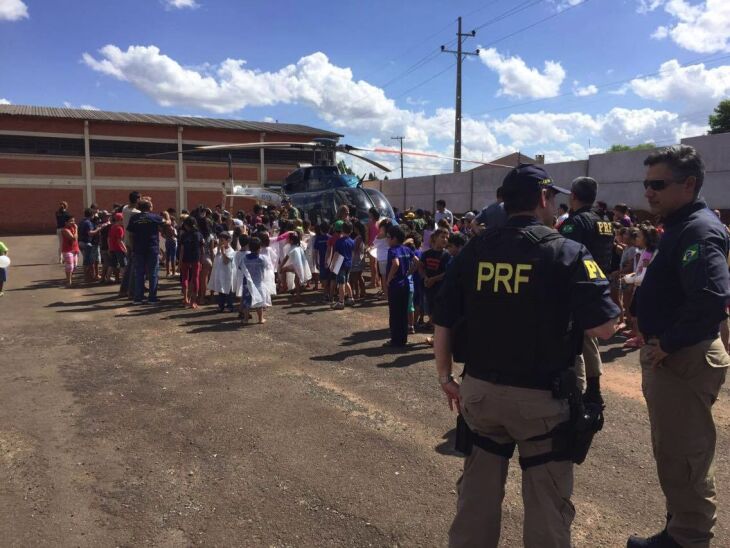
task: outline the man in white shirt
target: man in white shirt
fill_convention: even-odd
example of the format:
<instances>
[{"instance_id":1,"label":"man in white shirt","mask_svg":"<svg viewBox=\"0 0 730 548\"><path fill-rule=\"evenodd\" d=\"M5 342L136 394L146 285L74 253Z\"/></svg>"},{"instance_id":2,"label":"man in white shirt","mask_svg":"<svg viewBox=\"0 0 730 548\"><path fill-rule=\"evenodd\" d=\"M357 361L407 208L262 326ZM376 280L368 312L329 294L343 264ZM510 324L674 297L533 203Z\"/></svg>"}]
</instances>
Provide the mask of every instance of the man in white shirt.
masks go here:
<instances>
[{"instance_id":1,"label":"man in white shirt","mask_svg":"<svg viewBox=\"0 0 730 548\"><path fill-rule=\"evenodd\" d=\"M441 219L445 219L452 227L454 220L453 213L445 207L446 203L444 199L440 199L436 201L436 206L437 210L435 214L435 219L437 225Z\"/></svg>"},{"instance_id":2,"label":"man in white shirt","mask_svg":"<svg viewBox=\"0 0 730 548\"><path fill-rule=\"evenodd\" d=\"M122 208L124 234L124 242L127 249L127 268L125 269L122 281L120 285L119 296L126 296L131 299L134 294L134 278L133 269L134 271L132 252L132 244L131 233L127 230L129 221L134 214L141 213L137 206L141 196L139 192L134 191L129 194L129 203Z\"/></svg>"},{"instance_id":3,"label":"man in white shirt","mask_svg":"<svg viewBox=\"0 0 730 548\"><path fill-rule=\"evenodd\" d=\"M555 225L555 229L559 230L563 223L568 219L569 213L569 209L567 205L562 202L559 206L559 214L556 221Z\"/></svg>"}]
</instances>

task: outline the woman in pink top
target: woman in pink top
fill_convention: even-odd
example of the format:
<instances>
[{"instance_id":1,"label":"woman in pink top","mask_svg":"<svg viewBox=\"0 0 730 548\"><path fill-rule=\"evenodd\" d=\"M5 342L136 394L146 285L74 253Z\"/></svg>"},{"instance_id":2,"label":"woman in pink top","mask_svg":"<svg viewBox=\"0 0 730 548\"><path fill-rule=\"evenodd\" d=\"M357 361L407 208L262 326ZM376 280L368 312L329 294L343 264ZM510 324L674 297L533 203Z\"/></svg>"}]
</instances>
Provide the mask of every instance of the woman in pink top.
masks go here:
<instances>
[{"instance_id":1,"label":"woman in pink top","mask_svg":"<svg viewBox=\"0 0 730 548\"><path fill-rule=\"evenodd\" d=\"M369 248L373 246L379 232L379 228L378 224L380 219L380 214L376 208L372 207L369 211L369 218L367 226L367 247ZM368 254L370 266L370 288L376 288L380 287L380 277L378 271L378 261L369 254Z\"/></svg>"},{"instance_id":2,"label":"woman in pink top","mask_svg":"<svg viewBox=\"0 0 730 548\"><path fill-rule=\"evenodd\" d=\"M73 216L69 216L64 227L61 231L61 250L63 261L65 267L66 283L67 288L72 286L72 276L78 261L78 256L80 251L78 243L78 229Z\"/></svg>"}]
</instances>

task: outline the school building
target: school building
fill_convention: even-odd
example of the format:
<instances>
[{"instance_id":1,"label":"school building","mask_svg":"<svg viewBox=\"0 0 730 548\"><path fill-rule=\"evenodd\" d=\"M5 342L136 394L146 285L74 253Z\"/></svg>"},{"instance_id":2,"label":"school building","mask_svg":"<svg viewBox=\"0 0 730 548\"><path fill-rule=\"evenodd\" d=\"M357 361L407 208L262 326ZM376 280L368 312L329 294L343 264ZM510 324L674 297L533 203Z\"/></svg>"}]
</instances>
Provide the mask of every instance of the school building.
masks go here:
<instances>
[{"instance_id":1,"label":"school building","mask_svg":"<svg viewBox=\"0 0 730 548\"><path fill-rule=\"evenodd\" d=\"M325 130L296 124L258 122L181 116L154 115L18 105L0 105L0 234L41 233L55 231L54 213L60 201L67 201L73 215L81 216L84 208L93 203L108 209L115 203L126 203L130 191L135 190L152 197L155 210L192 208L201 203L211 207L222 201L222 184L229 179L228 159L231 154L235 184L261 186L265 183L280 183L301 162L312 162L312 152L304 151L254 149L150 156L162 152L187 150L202 145L272 141L306 142L318 137L339 139L342 135ZM243 198L236 198L235 208L250 206Z\"/></svg>"}]
</instances>

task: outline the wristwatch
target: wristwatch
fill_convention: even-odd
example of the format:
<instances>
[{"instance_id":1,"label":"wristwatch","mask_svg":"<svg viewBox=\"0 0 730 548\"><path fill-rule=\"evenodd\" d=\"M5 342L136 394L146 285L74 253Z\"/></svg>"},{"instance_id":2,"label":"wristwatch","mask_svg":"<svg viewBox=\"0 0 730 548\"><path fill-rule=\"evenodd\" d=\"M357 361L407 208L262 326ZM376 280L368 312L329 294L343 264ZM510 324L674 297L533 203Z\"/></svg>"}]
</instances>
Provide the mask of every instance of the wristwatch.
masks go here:
<instances>
[{"instance_id":1,"label":"wristwatch","mask_svg":"<svg viewBox=\"0 0 730 548\"><path fill-rule=\"evenodd\" d=\"M450 374L444 375L440 375L439 377L439 381L441 385L445 385L455 380L454 379L453 375L449 373Z\"/></svg>"}]
</instances>

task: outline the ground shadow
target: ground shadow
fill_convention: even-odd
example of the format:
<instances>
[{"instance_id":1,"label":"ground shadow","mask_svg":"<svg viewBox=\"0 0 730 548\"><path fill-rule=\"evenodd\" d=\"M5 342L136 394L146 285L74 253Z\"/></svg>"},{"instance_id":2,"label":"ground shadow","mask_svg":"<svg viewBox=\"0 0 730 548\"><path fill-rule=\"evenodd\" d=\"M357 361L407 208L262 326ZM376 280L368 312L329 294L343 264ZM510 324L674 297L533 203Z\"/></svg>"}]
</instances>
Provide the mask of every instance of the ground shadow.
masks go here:
<instances>
[{"instance_id":1,"label":"ground shadow","mask_svg":"<svg viewBox=\"0 0 730 548\"><path fill-rule=\"evenodd\" d=\"M397 357L392 361L377 364L377 367L382 368L399 368L411 366L417 363L429 361L433 359L433 352L424 353L420 352L418 353L410 353L401 355ZM415 350L414 346L410 346L405 350Z\"/></svg>"},{"instance_id":2,"label":"ground shadow","mask_svg":"<svg viewBox=\"0 0 730 548\"><path fill-rule=\"evenodd\" d=\"M456 429L454 428L446 432L442 437L442 442L438 444L435 448L436 452L443 455L449 456L453 456L463 458L464 454L458 451L454 448L456 436Z\"/></svg>"},{"instance_id":3,"label":"ground shadow","mask_svg":"<svg viewBox=\"0 0 730 548\"><path fill-rule=\"evenodd\" d=\"M381 340L387 340L389 333L388 327L383 329L379 329L367 331L361 331L355 332L345 337L340 344L340 346L349 346Z\"/></svg>"},{"instance_id":4,"label":"ground shadow","mask_svg":"<svg viewBox=\"0 0 730 548\"><path fill-rule=\"evenodd\" d=\"M52 278L54 279L42 280L36 280L23 287L13 287L8 289L8 291L28 291L42 289L54 289L63 288L65 285L65 279L61 278ZM82 284L75 284L74 287L82 287Z\"/></svg>"},{"instance_id":5,"label":"ground shadow","mask_svg":"<svg viewBox=\"0 0 730 548\"><path fill-rule=\"evenodd\" d=\"M603 351L600 354L602 363L610 363L613 361L624 357L630 353L635 351L637 349L627 348L623 348L619 346L616 346Z\"/></svg>"},{"instance_id":6,"label":"ground shadow","mask_svg":"<svg viewBox=\"0 0 730 548\"><path fill-rule=\"evenodd\" d=\"M184 327L198 326L186 331L191 334L198 333L223 332L231 332L246 328L256 324L252 323L246 324L242 324L236 316L230 314L224 317L218 319L202 320L182 323Z\"/></svg>"},{"instance_id":7,"label":"ground shadow","mask_svg":"<svg viewBox=\"0 0 730 548\"><path fill-rule=\"evenodd\" d=\"M120 298L116 292L96 299L90 300L84 300L82 305L93 309L97 305L114 301L118 301ZM61 301L57 301L52 303L47 304L46 307L50 308L65 307L77 307L81 304L79 302ZM99 296L94 294L89 294L92 296Z\"/></svg>"}]
</instances>

